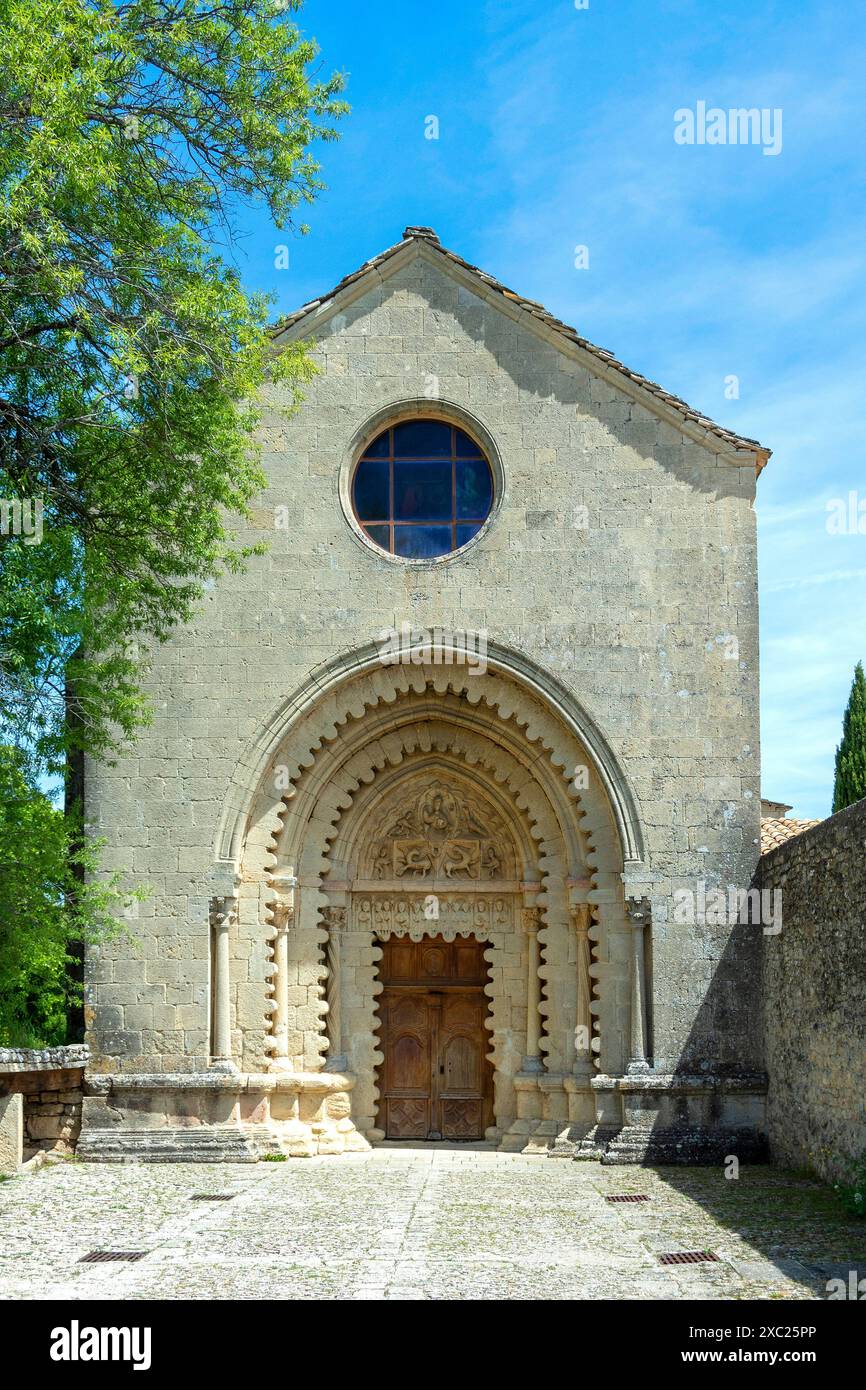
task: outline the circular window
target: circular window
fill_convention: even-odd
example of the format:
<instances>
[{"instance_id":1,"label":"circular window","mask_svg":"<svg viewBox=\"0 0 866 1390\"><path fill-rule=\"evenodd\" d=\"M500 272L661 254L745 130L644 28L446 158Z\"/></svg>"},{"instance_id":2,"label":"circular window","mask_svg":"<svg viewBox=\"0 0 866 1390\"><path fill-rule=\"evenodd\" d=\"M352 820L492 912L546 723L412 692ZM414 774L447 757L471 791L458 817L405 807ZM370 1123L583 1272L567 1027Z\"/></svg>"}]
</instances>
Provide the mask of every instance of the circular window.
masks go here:
<instances>
[{"instance_id":1,"label":"circular window","mask_svg":"<svg viewBox=\"0 0 866 1390\"><path fill-rule=\"evenodd\" d=\"M440 420L420 419L401 422L384 430L368 444L355 468L351 493L354 513L366 536L386 553L408 559L434 558L453 552L471 540L487 519L493 504L493 473L480 447L463 430Z\"/></svg>"}]
</instances>

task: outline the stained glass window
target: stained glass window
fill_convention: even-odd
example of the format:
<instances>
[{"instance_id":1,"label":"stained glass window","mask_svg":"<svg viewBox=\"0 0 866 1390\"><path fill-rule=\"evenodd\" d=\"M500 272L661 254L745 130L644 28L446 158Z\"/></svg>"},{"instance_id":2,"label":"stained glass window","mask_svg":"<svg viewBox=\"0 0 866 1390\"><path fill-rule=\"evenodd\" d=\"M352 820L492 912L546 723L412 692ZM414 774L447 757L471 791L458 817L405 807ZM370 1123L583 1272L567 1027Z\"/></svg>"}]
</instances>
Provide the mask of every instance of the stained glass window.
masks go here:
<instances>
[{"instance_id":1,"label":"stained glass window","mask_svg":"<svg viewBox=\"0 0 866 1390\"><path fill-rule=\"evenodd\" d=\"M478 445L462 430L441 420L419 419L391 426L369 443L355 469L352 488L353 506L358 520L369 539L388 553L405 558L432 558L449 553L466 544L484 524L493 504L493 479L489 464Z\"/></svg>"}]
</instances>

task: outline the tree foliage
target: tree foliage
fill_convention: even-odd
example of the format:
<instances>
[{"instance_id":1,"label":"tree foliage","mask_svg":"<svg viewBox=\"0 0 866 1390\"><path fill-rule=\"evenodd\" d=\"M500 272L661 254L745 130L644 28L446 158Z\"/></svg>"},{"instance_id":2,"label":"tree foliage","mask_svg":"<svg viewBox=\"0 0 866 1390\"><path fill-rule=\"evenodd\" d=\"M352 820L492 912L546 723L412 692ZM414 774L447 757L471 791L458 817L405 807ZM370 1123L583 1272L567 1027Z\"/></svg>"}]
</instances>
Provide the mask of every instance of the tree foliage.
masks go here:
<instances>
[{"instance_id":1,"label":"tree foliage","mask_svg":"<svg viewBox=\"0 0 866 1390\"><path fill-rule=\"evenodd\" d=\"M843 718L843 730L842 739L836 751L833 814L866 797L866 680L862 663L857 662L848 703Z\"/></svg>"},{"instance_id":2,"label":"tree foliage","mask_svg":"<svg viewBox=\"0 0 866 1390\"><path fill-rule=\"evenodd\" d=\"M88 876L97 863L98 842L83 843L76 820L57 809L35 783L22 750L0 744L0 1014L0 1046L36 1046L62 1044L66 1038L66 1015L81 991L69 973L70 951L78 942L104 940L118 930L117 913L126 911L144 893L124 894L118 890L118 875L99 878Z\"/></svg>"},{"instance_id":3,"label":"tree foliage","mask_svg":"<svg viewBox=\"0 0 866 1390\"><path fill-rule=\"evenodd\" d=\"M73 744L99 753L146 718L136 643L162 640L193 613L205 582L243 560L228 521L264 484L251 438L259 386L269 370L285 383L289 400L312 372L306 349L298 344L271 360L264 298L246 292L236 269L218 253L231 242L238 203L259 201L283 227L320 187L311 143L330 136L341 109L339 76L322 82L309 75L316 51L290 20L298 0L57 0L0 0L0 499L42 505L41 542L24 535L0 538L0 729L7 740L35 747L48 761L60 762Z\"/></svg>"},{"instance_id":4,"label":"tree foliage","mask_svg":"<svg viewBox=\"0 0 866 1390\"><path fill-rule=\"evenodd\" d=\"M245 559L230 527L264 483L252 437L259 387L268 373L281 382L289 405L313 371L304 345L291 345L274 360L269 350L266 299L246 291L231 258L235 217L241 204L259 203L280 227L296 227L297 212L321 187L311 145L334 134L333 122L342 112L340 77L321 80L311 72L317 51L292 22L300 0L0 0L0 998L0 1041L61 1041L82 941L103 938L122 902L111 879L94 882L98 845L84 843L81 806L82 753L106 755L148 718L140 680L147 649L192 616L206 583ZM62 771L68 792L65 816L40 790L39 773Z\"/></svg>"}]
</instances>

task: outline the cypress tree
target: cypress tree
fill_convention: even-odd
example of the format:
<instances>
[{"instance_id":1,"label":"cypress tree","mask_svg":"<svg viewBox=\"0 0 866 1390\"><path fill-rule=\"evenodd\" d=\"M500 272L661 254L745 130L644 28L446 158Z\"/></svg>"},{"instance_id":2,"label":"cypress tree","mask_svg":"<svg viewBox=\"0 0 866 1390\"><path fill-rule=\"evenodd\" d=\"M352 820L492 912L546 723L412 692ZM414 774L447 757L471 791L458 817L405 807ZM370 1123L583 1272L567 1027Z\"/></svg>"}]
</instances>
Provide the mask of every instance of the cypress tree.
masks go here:
<instances>
[{"instance_id":1,"label":"cypress tree","mask_svg":"<svg viewBox=\"0 0 866 1390\"><path fill-rule=\"evenodd\" d=\"M866 682L862 662L857 662L850 695L843 719L843 736L836 752L833 814L866 797Z\"/></svg>"}]
</instances>

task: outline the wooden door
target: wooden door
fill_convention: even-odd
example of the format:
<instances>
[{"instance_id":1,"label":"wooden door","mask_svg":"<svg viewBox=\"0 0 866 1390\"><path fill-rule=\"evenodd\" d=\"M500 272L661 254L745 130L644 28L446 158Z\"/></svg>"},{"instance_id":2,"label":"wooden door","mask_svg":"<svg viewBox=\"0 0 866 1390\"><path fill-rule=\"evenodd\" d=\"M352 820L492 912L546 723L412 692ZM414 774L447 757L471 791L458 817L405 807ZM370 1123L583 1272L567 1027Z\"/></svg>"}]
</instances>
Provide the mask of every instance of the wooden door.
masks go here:
<instances>
[{"instance_id":1,"label":"wooden door","mask_svg":"<svg viewBox=\"0 0 866 1390\"><path fill-rule=\"evenodd\" d=\"M485 1025L489 1004L483 988L488 968L482 956L487 943L463 939L447 943L440 937L424 937L420 943L394 937L384 943L379 975L384 987L379 999L383 1061L379 1075L380 1105L379 1124L389 1139L475 1140L483 1138L485 1129L492 1124L492 1068L487 1058L489 1035Z\"/></svg>"}]
</instances>

